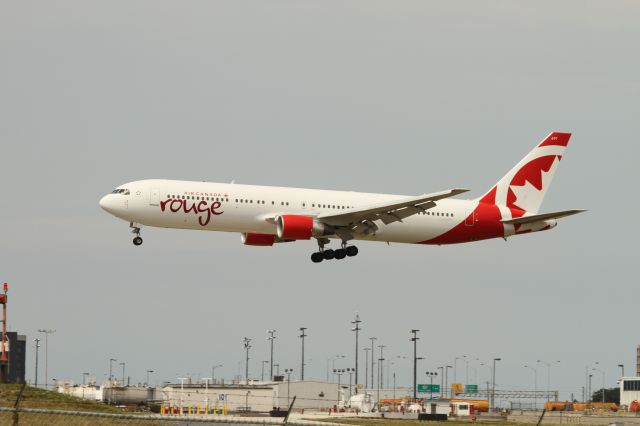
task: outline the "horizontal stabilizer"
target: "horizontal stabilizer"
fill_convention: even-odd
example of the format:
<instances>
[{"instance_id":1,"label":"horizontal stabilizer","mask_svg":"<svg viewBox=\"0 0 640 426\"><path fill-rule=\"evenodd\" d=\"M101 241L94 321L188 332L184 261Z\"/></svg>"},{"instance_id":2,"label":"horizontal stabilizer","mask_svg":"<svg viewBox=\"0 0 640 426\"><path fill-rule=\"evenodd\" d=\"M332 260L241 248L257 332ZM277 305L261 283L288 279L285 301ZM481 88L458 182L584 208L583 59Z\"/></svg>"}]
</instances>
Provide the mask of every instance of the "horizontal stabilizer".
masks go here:
<instances>
[{"instance_id":1,"label":"horizontal stabilizer","mask_svg":"<svg viewBox=\"0 0 640 426\"><path fill-rule=\"evenodd\" d=\"M518 218L502 220L501 222L505 224L526 224L531 223L538 222L551 219L557 219L568 216L580 213L587 210L568 210L566 211L554 212L550 213L538 214L520 217Z\"/></svg>"}]
</instances>

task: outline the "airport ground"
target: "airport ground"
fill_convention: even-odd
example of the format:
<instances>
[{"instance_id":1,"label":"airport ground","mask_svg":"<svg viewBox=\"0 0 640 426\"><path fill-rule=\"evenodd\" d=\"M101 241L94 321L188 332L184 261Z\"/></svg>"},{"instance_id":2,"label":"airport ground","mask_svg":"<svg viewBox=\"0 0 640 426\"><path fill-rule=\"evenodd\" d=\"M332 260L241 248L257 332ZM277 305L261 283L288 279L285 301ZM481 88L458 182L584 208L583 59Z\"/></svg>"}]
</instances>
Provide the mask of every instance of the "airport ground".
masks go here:
<instances>
[{"instance_id":1,"label":"airport ground","mask_svg":"<svg viewBox=\"0 0 640 426\"><path fill-rule=\"evenodd\" d=\"M49 426L65 425L91 425L156 426L210 424L222 425L227 424L282 424L282 420L266 417L231 416L208 420L202 416L190 416L162 417L145 413L136 413L134 409L112 406L101 403L28 386L25 387L19 404L20 408L31 410L41 410L41 412L20 412L18 422L14 422L15 417L12 410L21 391L22 385L0 385L0 425L40 425L45 424ZM422 424L457 426L472 423L480 425L494 425L498 423L507 423L514 426L536 425L540 417L541 411L524 411L512 412L508 417L485 415L481 415L477 421L451 419L445 422L428 422L418 421L415 414L405 414L402 419L392 419L388 413L383 419L378 412L355 417L347 413L335 413L329 416L325 413L313 411L303 413L296 413L291 416L291 424L296 425L331 425L378 426L387 425L408 426ZM545 414L543 424L548 425L573 424L598 425L640 425L640 417L629 413L621 414L608 414L602 413L592 414L552 412ZM75 414L60 414L61 411ZM112 417L98 417L102 415Z\"/></svg>"}]
</instances>

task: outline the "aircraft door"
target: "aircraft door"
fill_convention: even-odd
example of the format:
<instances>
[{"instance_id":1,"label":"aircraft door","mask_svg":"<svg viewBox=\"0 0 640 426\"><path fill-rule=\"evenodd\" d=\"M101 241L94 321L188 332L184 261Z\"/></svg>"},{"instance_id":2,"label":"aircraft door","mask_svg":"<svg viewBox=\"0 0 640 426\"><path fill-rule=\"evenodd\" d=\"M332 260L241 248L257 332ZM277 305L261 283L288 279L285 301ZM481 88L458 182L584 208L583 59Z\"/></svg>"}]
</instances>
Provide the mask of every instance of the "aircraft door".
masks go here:
<instances>
[{"instance_id":1,"label":"aircraft door","mask_svg":"<svg viewBox=\"0 0 640 426\"><path fill-rule=\"evenodd\" d=\"M468 211L464 214L466 214L465 225L468 226L474 226L475 220L475 211Z\"/></svg>"},{"instance_id":2,"label":"aircraft door","mask_svg":"<svg viewBox=\"0 0 640 426\"><path fill-rule=\"evenodd\" d=\"M159 189L151 189L150 192L150 200L149 204L153 206L158 206L159 204L159 197L160 197L159 193Z\"/></svg>"}]
</instances>

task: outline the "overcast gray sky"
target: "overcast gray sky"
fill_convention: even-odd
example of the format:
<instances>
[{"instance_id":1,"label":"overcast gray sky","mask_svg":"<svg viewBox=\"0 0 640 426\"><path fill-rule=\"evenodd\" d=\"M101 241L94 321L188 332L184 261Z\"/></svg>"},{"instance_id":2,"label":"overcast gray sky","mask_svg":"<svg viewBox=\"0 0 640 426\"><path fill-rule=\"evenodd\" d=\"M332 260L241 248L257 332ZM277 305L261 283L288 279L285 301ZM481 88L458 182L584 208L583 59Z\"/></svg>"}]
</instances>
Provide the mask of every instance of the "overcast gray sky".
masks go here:
<instances>
[{"instance_id":1,"label":"overcast gray sky","mask_svg":"<svg viewBox=\"0 0 640 426\"><path fill-rule=\"evenodd\" d=\"M562 367L553 369L552 387L579 397L587 363L600 361L609 387L615 384L621 361L634 374L638 318L637 293L637 189L640 3L629 1L439 1L63 1L0 1L0 125L2 201L0 228L0 277L10 283L9 328L35 338L38 327L57 329L50 341L49 378L81 380L83 371L105 378L110 357L125 362L133 381L143 381L146 369L155 369L157 381L210 375L211 364L225 364L217 373L229 379L239 372L243 336L254 338L251 372L260 375L260 361L269 357L265 329L277 328L276 359L282 367L300 369L298 327L308 326L308 376L324 379L328 357L341 353L351 357L337 366L353 366L351 321L357 310L363 320L362 340L375 335L395 364L399 385L410 384L410 362L395 356L410 356L409 329L420 328L420 376L463 355L484 360L502 356L497 378L499 388L533 388L532 373L522 365L560 359ZM360 243L361 255L348 261L311 264L312 241L265 248L241 246L240 235L144 228L145 245L134 248L127 224L99 209L99 197L126 181L148 178L186 179L411 194L467 187L480 196L550 131L572 131L573 137L542 210L585 208L590 212L562 220L556 230L511 239L442 247ZM488 369L477 366L478 382L488 380ZM28 378L33 379L33 350L28 351ZM545 368L539 369L539 387L545 386ZM595 373L594 388L601 386L601 374Z\"/></svg>"}]
</instances>

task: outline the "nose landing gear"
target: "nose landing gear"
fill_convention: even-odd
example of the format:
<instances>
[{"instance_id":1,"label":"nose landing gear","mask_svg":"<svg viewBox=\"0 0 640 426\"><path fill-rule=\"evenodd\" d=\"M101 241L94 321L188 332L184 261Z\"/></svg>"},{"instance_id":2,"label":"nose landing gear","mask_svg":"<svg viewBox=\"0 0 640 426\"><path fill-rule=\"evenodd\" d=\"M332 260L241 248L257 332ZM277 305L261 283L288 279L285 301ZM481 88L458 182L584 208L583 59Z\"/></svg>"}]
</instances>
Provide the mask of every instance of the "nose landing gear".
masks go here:
<instances>
[{"instance_id":1,"label":"nose landing gear","mask_svg":"<svg viewBox=\"0 0 640 426\"><path fill-rule=\"evenodd\" d=\"M135 226L134 225L132 221L130 224L130 228L132 228L132 233L136 235L137 236L133 238L133 243L135 246L139 246L143 243L143 239L140 236L140 228Z\"/></svg>"},{"instance_id":2,"label":"nose landing gear","mask_svg":"<svg viewBox=\"0 0 640 426\"><path fill-rule=\"evenodd\" d=\"M325 260L337 259L340 260L346 257L352 257L358 255L358 248L355 246L347 246L347 242L343 241L340 249L333 250L329 249L325 250L324 245L329 242L328 239L318 239L319 251L312 253L311 258L312 263L319 263Z\"/></svg>"}]
</instances>

